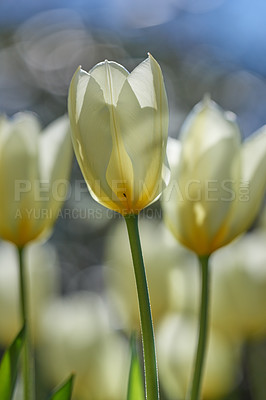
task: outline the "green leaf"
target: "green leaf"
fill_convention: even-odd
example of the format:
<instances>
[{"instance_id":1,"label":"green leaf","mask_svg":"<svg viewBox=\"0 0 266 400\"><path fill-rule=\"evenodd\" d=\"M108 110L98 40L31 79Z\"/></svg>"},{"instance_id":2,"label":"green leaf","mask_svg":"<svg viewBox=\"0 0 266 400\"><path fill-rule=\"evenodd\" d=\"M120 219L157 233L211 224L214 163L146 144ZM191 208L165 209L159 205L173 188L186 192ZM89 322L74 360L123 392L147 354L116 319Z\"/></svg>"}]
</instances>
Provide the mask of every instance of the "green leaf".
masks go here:
<instances>
[{"instance_id":1,"label":"green leaf","mask_svg":"<svg viewBox=\"0 0 266 400\"><path fill-rule=\"evenodd\" d=\"M25 331L24 326L10 346L5 352L1 361L0 368L0 400L11 400L15 386L16 382L18 367L19 357L24 341Z\"/></svg>"},{"instance_id":2,"label":"green leaf","mask_svg":"<svg viewBox=\"0 0 266 400\"><path fill-rule=\"evenodd\" d=\"M50 400L71 400L71 397L73 385L74 375L71 375L58 389L54 392L50 398Z\"/></svg>"},{"instance_id":3,"label":"green leaf","mask_svg":"<svg viewBox=\"0 0 266 400\"><path fill-rule=\"evenodd\" d=\"M142 371L140 363L138 356L136 343L136 339L135 335L132 335L131 342L131 362L129 375L128 386L127 400L145 400L145 396L143 378Z\"/></svg>"}]
</instances>

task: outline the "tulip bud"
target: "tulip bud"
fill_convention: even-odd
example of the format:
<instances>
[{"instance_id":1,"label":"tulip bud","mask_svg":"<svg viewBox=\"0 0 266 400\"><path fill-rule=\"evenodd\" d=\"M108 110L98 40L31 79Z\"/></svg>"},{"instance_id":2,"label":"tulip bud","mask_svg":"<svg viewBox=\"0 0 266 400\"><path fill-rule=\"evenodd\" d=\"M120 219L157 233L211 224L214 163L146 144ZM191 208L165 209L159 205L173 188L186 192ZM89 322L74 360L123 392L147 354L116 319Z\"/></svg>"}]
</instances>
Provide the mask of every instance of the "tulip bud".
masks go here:
<instances>
[{"instance_id":1,"label":"tulip bud","mask_svg":"<svg viewBox=\"0 0 266 400\"><path fill-rule=\"evenodd\" d=\"M16 114L10 121L3 115L0 120L0 238L12 242L19 247L23 247L27 243L47 235L50 231L57 217L66 194L72 156L71 142L69 132L69 125L66 117L62 117L51 124L42 132L38 121L34 114L25 112Z\"/></svg>"},{"instance_id":2,"label":"tulip bud","mask_svg":"<svg viewBox=\"0 0 266 400\"><path fill-rule=\"evenodd\" d=\"M258 212L265 192L266 182L266 126L254 134L241 145L239 130L231 113L224 112L213 102L206 98L202 102L195 106L185 122L181 134L181 141L175 143L170 155L170 164L172 171L171 182L165 192L163 199L163 205L165 220L174 235L186 246L199 255L208 255L217 249L233 240L236 236L247 230Z\"/></svg>"},{"instance_id":3,"label":"tulip bud","mask_svg":"<svg viewBox=\"0 0 266 400\"><path fill-rule=\"evenodd\" d=\"M131 214L137 214L145 207L157 199L163 189L165 169L163 165L165 154L168 126L168 108L162 73L160 67L150 54L147 59L139 65L130 73L122 66L114 62L106 61L98 64L88 73L78 68L71 81L69 92L68 106L72 132L72 138L76 156L92 197L101 204L124 215Z\"/></svg>"}]
</instances>

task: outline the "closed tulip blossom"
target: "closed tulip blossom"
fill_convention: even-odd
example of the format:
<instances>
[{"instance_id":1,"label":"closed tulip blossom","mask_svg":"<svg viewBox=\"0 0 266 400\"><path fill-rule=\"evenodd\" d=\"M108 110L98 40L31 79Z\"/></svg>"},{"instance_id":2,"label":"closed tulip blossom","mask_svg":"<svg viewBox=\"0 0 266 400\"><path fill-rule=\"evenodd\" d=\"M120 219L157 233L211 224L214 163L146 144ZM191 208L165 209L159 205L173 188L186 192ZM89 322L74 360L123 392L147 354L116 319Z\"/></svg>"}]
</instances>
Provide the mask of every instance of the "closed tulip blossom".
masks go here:
<instances>
[{"instance_id":1,"label":"closed tulip blossom","mask_svg":"<svg viewBox=\"0 0 266 400\"><path fill-rule=\"evenodd\" d=\"M20 248L32 241L48 235L56 219L66 194L67 182L69 175L72 157L72 152L68 121L66 117L62 117L51 124L42 132L38 119L34 114L26 112L16 114L11 120L2 115L0 122L0 237L13 243Z\"/></svg>"},{"instance_id":2,"label":"closed tulip blossom","mask_svg":"<svg viewBox=\"0 0 266 400\"><path fill-rule=\"evenodd\" d=\"M150 54L147 59L139 65L130 73L122 66L114 62L106 61L98 64L88 72L78 68L72 79L69 91L69 115L71 124L74 149L82 172L92 196L99 203L124 215L131 214L137 214L159 196L163 187L164 162L168 128L168 107L161 69Z\"/></svg>"},{"instance_id":3,"label":"closed tulip blossom","mask_svg":"<svg viewBox=\"0 0 266 400\"><path fill-rule=\"evenodd\" d=\"M206 96L191 112L185 122L181 131L180 141L169 142L169 157L172 174L170 183L165 192L162 204L166 223L174 235L180 242L198 255L201 269L201 294L199 338L189 396L191 400L199 400L207 333L209 281L209 257L214 251L230 242L239 235L248 229L258 212L265 192L266 182L266 126L255 133L242 144L240 133L233 114L225 112Z\"/></svg>"},{"instance_id":4,"label":"closed tulip blossom","mask_svg":"<svg viewBox=\"0 0 266 400\"><path fill-rule=\"evenodd\" d=\"M206 98L192 110L184 124L181 133L180 142L170 143L169 161L171 166L172 174L171 182L165 192L163 203L165 221L176 238L183 244L199 255L209 255L217 249L231 242L234 238L248 229L258 212L264 196L266 184L266 125L241 144L240 133L233 114L224 112L212 101Z\"/></svg>"},{"instance_id":5,"label":"closed tulip blossom","mask_svg":"<svg viewBox=\"0 0 266 400\"><path fill-rule=\"evenodd\" d=\"M168 129L168 105L161 68L150 54L147 59L140 64L130 73L122 66L114 62L107 61L99 63L87 73L78 67L71 81L69 92L68 107L74 148L78 162L92 197L103 206L118 212L125 217L131 249L135 273L139 304L142 332L145 368L146 400L159 400L159 394L154 339L148 291L137 222L139 212L158 198L162 191L167 173L167 169L164 164Z\"/></svg>"},{"instance_id":6,"label":"closed tulip blossom","mask_svg":"<svg viewBox=\"0 0 266 400\"><path fill-rule=\"evenodd\" d=\"M27 290L24 260L24 249L28 243L48 236L56 219L67 192L67 180L69 176L72 156L72 150L69 129L69 123L66 116L60 118L51 124L42 132L37 117L29 112L22 112L15 115L9 120L4 116L0 117L0 238L13 243L17 248L19 267L20 310L25 334L25 339L23 347L23 382L24 398L28 400L35 400L34 366L28 322L29 318L29 313L27 301Z\"/></svg>"}]
</instances>

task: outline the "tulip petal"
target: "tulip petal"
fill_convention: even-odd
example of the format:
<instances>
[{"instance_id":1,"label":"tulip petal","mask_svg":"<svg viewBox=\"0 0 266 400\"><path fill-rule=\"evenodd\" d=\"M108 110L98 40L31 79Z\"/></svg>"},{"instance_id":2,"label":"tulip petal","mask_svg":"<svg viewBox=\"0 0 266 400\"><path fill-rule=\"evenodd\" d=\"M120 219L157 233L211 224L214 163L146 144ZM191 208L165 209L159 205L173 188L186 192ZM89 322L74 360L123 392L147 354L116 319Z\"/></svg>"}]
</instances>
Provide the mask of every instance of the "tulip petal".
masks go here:
<instances>
[{"instance_id":1,"label":"tulip petal","mask_svg":"<svg viewBox=\"0 0 266 400\"><path fill-rule=\"evenodd\" d=\"M68 188L68 179L71 165L70 161L72 157L72 145L70 135L70 128L67 116L62 116L48 126L43 132L40 139L40 167L41 178L47 185L46 199L44 201L44 206L51 211L49 221L49 225L52 225L57 216L59 210L66 197Z\"/></svg>"},{"instance_id":2,"label":"tulip petal","mask_svg":"<svg viewBox=\"0 0 266 400\"><path fill-rule=\"evenodd\" d=\"M120 128L126 150L129 156L132 161L134 174L134 207L141 209L151 203L158 195L162 190L162 166L165 155L165 151L168 129L168 110L167 101L160 68L154 59L150 57L136 67L125 82L121 91L117 105L119 114ZM157 76L153 72L155 68ZM155 85L155 81L160 83Z\"/></svg>"},{"instance_id":3,"label":"tulip petal","mask_svg":"<svg viewBox=\"0 0 266 400\"><path fill-rule=\"evenodd\" d=\"M127 153L122 140L121 133L119 126L119 122L117 118L115 110L110 110L110 114L113 114L113 118L110 122L110 128L112 136L113 143L112 148L110 159L106 172L106 179L112 191L117 197L124 206L122 208L122 213L130 214L132 211L133 183L134 177L133 172L132 163Z\"/></svg>"},{"instance_id":4,"label":"tulip petal","mask_svg":"<svg viewBox=\"0 0 266 400\"><path fill-rule=\"evenodd\" d=\"M43 131L40 138L40 156L41 178L53 181L59 177L64 180L64 177L68 177L70 168L69 161L71 154L72 145L71 143L69 122L68 117L64 115L47 126Z\"/></svg>"},{"instance_id":5,"label":"tulip petal","mask_svg":"<svg viewBox=\"0 0 266 400\"><path fill-rule=\"evenodd\" d=\"M161 203L163 211L164 216L164 220L166 224L174 236L180 240L180 235L179 235L177 222L179 217L177 212L178 210L178 203L182 200L180 196L181 195L180 190L178 183L179 175L179 166L182 146L180 141L169 137L167 144L167 156L169 163L171 171L171 175L169 184L164 191L161 199Z\"/></svg>"},{"instance_id":6,"label":"tulip petal","mask_svg":"<svg viewBox=\"0 0 266 400\"><path fill-rule=\"evenodd\" d=\"M89 71L89 75L93 77L99 85L102 90L106 103L111 105L116 105L122 87L129 73L123 66L115 62L105 60L104 62L99 63Z\"/></svg>"},{"instance_id":7,"label":"tulip petal","mask_svg":"<svg viewBox=\"0 0 266 400\"><path fill-rule=\"evenodd\" d=\"M118 114L116 106L119 94L128 74L124 67L114 62L110 62L106 60L106 61L98 64L88 73L93 77L102 89L105 101L109 106L110 119L109 123L112 140L112 150L106 172L106 179L108 184L115 196L122 202L125 213L130 213L131 207L133 173L132 163L125 149L122 139Z\"/></svg>"},{"instance_id":8,"label":"tulip petal","mask_svg":"<svg viewBox=\"0 0 266 400\"><path fill-rule=\"evenodd\" d=\"M232 210L230 219L227 225L227 241L231 241L238 235L247 230L254 220L262 203L266 187L266 125L253 134L244 142L241 153L241 179L239 187L239 191L236 195L236 201Z\"/></svg>"},{"instance_id":9,"label":"tulip petal","mask_svg":"<svg viewBox=\"0 0 266 400\"><path fill-rule=\"evenodd\" d=\"M76 155L82 172L91 194L99 203L109 207L116 207L112 199L114 195L106 179L104 179L108 165L112 150L112 138L110 134L110 113L109 108L105 101L102 89L93 77L82 70L78 69L72 79L69 91L68 105L69 115L71 123L72 139Z\"/></svg>"},{"instance_id":10,"label":"tulip petal","mask_svg":"<svg viewBox=\"0 0 266 400\"><path fill-rule=\"evenodd\" d=\"M157 109L156 94L154 86L154 80L152 67L151 63L156 63L156 61L150 57L148 57L133 70L128 77L127 80L138 101L141 108L148 107L155 109Z\"/></svg>"},{"instance_id":11,"label":"tulip petal","mask_svg":"<svg viewBox=\"0 0 266 400\"><path fill-rule=\"evenodd\" d=\"M171 137L169 137L167 141L167 156L168 160L171 170L171 178L177 175L178 167L180 160L182 145L181 146L181 141Z\"/></svg>"},{"instance_id":12,"label":"tulip petal","mask_svg":"<svg viewBox=\"0 0 266 400\"><path fill-rule=\"evenodd\" d=\"M235 117L233 113L225 112L214 102L213 102L206 95L203 100L194 107L185 121L182 128L180 136L181 141L185 144L184 155L188 160L188 168L194 168L200 159L204 157L204 153L210 148L219 147L219 141L227 139L230 141L236 146L240 146L241 140L241 136L235 121ZM209 168L207 172L212 173L213 168ZM194 156L191 158L191 153Z\"/></svg>"}]
</instances>

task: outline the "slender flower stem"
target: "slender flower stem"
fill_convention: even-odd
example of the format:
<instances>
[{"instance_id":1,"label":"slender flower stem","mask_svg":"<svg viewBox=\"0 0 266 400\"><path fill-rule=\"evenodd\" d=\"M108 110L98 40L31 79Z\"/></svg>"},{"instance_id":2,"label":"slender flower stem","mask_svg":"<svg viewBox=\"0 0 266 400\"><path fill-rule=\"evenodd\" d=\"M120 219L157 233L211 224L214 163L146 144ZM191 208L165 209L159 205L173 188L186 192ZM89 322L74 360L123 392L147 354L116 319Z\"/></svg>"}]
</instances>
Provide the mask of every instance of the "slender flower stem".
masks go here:
<instances>
[{"instance_id":1,"label":"slender flower stem","mask_svg":"<svg viewBox=\"0 0 266 400\"><path fill-rule=\"evenodd\" d=\"M201 269L201 299L199 327L199 331L197 351L196 356L194 367L193 377L189 397L190 400L200 400L201 386L202 380L207 338L208 324L208 312L209 290L209 256L199 256L199 265Z\"/></svg>"},{"instance_id":2,"label":"slender flower stem","mask_svg":"<svg viewBox=\"0 0 266 400\"><path fill-rule=\"evenodd\" d=\"M27 294L25 279L24 251L24 248L17 248L18 252L19 263L20 283L20 297L21 313L24 329L25 327L25 339L23 353L23 370L24 392L24 400L34 400L35 396L34 395L34 361L32 355L30 336L29 332L28 319L28 312L27 301L26 292Z\"/></svg>"},{"instance_id":3,"label":"slender flower stem","mask_svg":"<svg viewBox=\"0 0 266 400\"><path fill-rule=\"evenodd\" d=\"M147 282L144 263L143 260L140 240L138 226L138 215L130 214L125 217L131 249L135 275L138 297L140 314L142 337L144 359L145 381L146 400L159 400L159 394L158 375L156 357L154 336L153 327Z\"/></svg>"}]
</instances>

